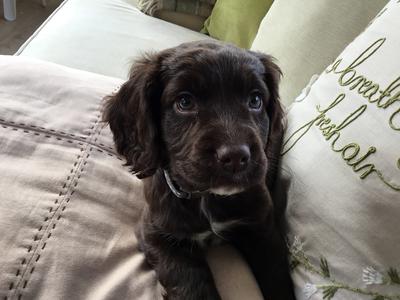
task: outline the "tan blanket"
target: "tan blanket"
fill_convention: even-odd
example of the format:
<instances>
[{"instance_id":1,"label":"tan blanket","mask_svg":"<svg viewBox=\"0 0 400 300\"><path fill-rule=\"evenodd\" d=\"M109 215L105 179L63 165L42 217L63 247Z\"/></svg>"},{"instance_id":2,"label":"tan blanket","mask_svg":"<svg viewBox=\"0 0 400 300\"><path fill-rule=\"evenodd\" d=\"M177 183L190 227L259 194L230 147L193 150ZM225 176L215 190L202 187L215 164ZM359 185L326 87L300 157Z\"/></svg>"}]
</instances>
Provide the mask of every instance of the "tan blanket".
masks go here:
<instances>
[{"instance_id":1,"label":"tan blanket","mask_svg":"<svg viewBox=\"0 0 400 300\"><path fill-rule=\"evenodd\" d=\"M143 255L137 251L134 229L140 210L143 205L141 183L124 168L114 149L109 128L100 122L102 97L119 87L121 80L19 57L0 56L0 255L0 299L8 300L13 299L94 299L158 299L160 294L154 272L145 265ZM258 289L246 266L232 249L215 249L210 256L211 265L220 291L224 299L261 299Z\"/></svg>"}]
</instances>

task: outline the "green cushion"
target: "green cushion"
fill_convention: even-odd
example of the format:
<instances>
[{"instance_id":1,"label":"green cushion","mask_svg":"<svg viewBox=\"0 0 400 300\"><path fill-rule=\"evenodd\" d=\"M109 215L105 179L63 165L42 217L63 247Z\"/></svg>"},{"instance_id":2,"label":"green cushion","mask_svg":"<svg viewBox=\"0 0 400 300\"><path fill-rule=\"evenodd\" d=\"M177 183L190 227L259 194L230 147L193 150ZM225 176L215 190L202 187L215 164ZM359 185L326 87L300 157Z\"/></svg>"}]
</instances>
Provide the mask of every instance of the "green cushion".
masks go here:
<instances>
[{"instance_id":1,"label":"green cushion","mask_svg":"<svg viewBox=\"0 0 400 300\"><path fill-rule=\"evenodd\" d=\"M272 4L273 0L251 0L247 1L239 0L217 0L213 10L209 18L205 22L202 32L210 35L210 36L220 40L233 43L240 47L249 49L257 33L261 21Z\"/></svg>"}]
</instances>

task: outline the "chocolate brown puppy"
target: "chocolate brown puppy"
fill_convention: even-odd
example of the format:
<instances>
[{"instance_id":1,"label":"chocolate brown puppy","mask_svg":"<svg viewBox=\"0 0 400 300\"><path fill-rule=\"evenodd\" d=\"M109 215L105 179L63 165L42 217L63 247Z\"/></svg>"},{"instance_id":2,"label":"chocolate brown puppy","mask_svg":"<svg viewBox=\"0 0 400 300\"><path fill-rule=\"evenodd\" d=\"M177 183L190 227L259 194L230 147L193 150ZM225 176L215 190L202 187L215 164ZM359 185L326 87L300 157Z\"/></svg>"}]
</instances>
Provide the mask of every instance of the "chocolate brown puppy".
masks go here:
<instances>
[{"instance_id":1,"label":"chocolate brown puppy","mask_svg":"<svg viewBox=\"0 0 400 300\"><path fill-rule=\"evenodd\" d=\"M164 299L195 300L220 299L210 271L205 259L205 251L210 244L222 242L230 243L240 251L250 266L266 299L294 299L288 265L286 244L279 224L284 211L276 209L282 205L273 202L270 192L276 173L283 130L283 112L279 102L278 87L281 71L270 56L215 42L202 41L185 44L146 56L135 63L131 70L129 79L116 94L108 97L103 118L110 124L118 152L123 155L137 177L143 179L147 205L143 212L141 223L136 233L148 263L155 269L159 280L165 289Z\"/></svg>"}]
</instances>

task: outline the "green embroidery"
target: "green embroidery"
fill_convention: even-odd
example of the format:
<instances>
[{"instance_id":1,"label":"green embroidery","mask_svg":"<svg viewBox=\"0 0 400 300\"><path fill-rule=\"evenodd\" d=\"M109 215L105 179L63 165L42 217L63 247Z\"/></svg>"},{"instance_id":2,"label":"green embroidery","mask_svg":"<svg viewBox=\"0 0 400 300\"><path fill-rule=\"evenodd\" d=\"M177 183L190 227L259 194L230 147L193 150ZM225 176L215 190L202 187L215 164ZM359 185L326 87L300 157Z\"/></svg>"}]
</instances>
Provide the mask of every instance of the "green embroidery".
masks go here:
<instances>
[{"instance_id":1,"label":"green embroidery","mask_svg":"<svg viewBox=\"0 0 400 300\"><path fill-rule=\"evenodd\" d=\"M398 115L400 114L400 109L397 110L397 111L392 114L389 120L389 123L391 127L395 130L400 130L400 124L396 126L395 126L394 122L394 118Z\"/></svg>"},{"instance_id":2,"label":"green embroidery","mask_svg":"<svg viewBox=\"0 0 400 300\"><path fill-rule=\"evenodd\" d=\"M383 45L386 41L386 38L381 38L374 42L365 50L352 62L342 70L338 70L338 68L342 63L343 59L339 58L329 67L325 70L326 74L330 73L339 75L338 81L339 85L344 87L347 86L351 91L354 90L369 102L372 103L376 103L377 108L386 109L396 103L400 103L400 91L398 90L400 87L400 77L397 78L384 89L380 89L380 85L362 75L358 75L356 68L363 64L375 54ZM395 124L394 120L400 113L400 109L397 109L390 117L388 122L390 127L391 128L396 131L400 131L400 124Z\"/></svg>"},{"instance_id":3,"label":"green embroidery","mask_svg":"<svg viewBox=\"0 0 400 300\"><path fill-rule=\"evenodd\" d=\"M390 268L388 271L388 275L390 279L390 283L393 284L400 284L400 279L398 271L394 268Z\"/></svg>"},{"instance_id":4,"label":"green embroidery","mask_svg":"<svg viewBox=\"0 0 400 300\"><path fill-rule=\"evenodd\" d=\"M397 269L393 268L393 267L388 270L387 270L386 274L383 274L376 270L372 267L368 267L363 270L363 281L367 284L373 284L394 285L399 285L400 283L399 273L398 273Z\"/></svg>"},{"instance_id":5,"label":"green embroidery","mask_svg":"<svg viewBox=\"0 0 400 300\"><path fill-rule=\"evenodd\" d=\"M339 287L335 286L327 286L322 288L323 292L323 299L328 299L328 300L333 298L336 293L339 289Z\"/></svg>"},{"instance_id":6,"label":"green embroidery","mask_svg":"<svg viewBox=\"0 0 400 300\"><path fill-rule=\"evenodd\" d=\"M383 294L379 292L351 286L351 285L341 282L332 277L328 261L325 257L320 257L320 263L319 268L314 265L303 250L303 245L299 240L296 236L293 243L289 248L291 261L291 266L295 266L292 271L297 267L301 267L311 273L318 275L328 282L321 284L306 284L307 290L305 292L308 299L319 290L322 291L323 299L333 299L336 294L339 290L344 290L371 298L373 300L400 300L400 294L395 295ZM381 274L372 268L367 268L369 277L375 278L365 284L385 284L389 285L396 284L400 284L399 272L394 268L390 268L388 271L388 278L380 278ZM363 280L366 280L363 273Z\"/></svg>"},{"instance_id":7,"label":"green embroidery","mask_svg":"<svg viewBox=\"0 0 400 300\"><path fill-rule=\"evenodd\" d=\"M329 267L327 260L323 257L321 257L320 260L320 268L325 278L330 278L330 274Z\"/></svg>"},{"instance_id":8,"label":"green embroidery","mask_svg":"<svg viewBox=\"0 0 400 300\"><path fill-rule=\"evenodd\" d=\"M332 109L333 108L341 102L345 98L345 94L340 94L325 110L321 110L319 104L317 107L317 111L321 113L316 117L304 125L302 126L290 135L283 144L283 150L282 155L284 155L292 149L297 143L311 128L316 123L321 120L324 119L324 124L328 122L328 120L326 117L325 113ZM332 129L336 127L336 125L332 125Z\"/></svg>"},{"instance_id":9,"label":"green embroidery","mask_svg":"<svg viewBox=\"0 0 400 300\"><path fill-rule=\"evenodd\" d=\"M373 146L370 147L365 155L360 154L361 148L357 143L351 143L341 147L337 145L341 136L341 131L350 125L360 117L367 110L367 105L365 104L361 106L351 113L338 125L333 123L331 119L325 115L342 102L345 98L345 94L340 94L328 107L324 109L320 105L316 105L316 109L319 114L296 130L284 141L281 155L284 155L290 151L309 131L315 125L321 132L326 141L331 141L331 148L334 152L341 153L341 157L354 172L359 174L360 179L366 179L369 175L374 174L388 187L396 191L400 191L400 185L393 183L386 179L382 172L376 168L375 164L369 163L365 163L361 165L367 158L374 154L378 150ZM400 169L400 157L397 162L398 169Z\"/></svg>"}]
</instances>

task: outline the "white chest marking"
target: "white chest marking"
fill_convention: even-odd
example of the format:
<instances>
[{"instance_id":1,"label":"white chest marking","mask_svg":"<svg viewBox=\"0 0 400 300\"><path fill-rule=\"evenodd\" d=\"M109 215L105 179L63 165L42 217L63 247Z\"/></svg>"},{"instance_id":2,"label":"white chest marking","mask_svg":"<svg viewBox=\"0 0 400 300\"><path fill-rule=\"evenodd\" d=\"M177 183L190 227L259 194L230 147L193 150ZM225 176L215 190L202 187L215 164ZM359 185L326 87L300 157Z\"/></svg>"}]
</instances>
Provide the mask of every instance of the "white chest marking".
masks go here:
<instances>
[{"instance_id":1,"label":"white chest marking","mask_svg":"<svg viewBox=\"0 0 400 300\"><path fill-rule=\"evenodd\" d=\"M214 221L208 209L207 209L205 201L203 197L201 200L200 207L202 212L207 219L210 225L210 229L203 232L197 233L192 235L192 240L196 241L202 246L206 245L206 241L211 239L213 244L213 240L224 240L222 233L232 227L243 223L243 219L233 219L225 221L217 222L219 221Z\"/></svg>"},{"instance_id":2,"label":"white chest marking","mask_svg":"<svg viewBox=\"0 0 400 300\"><path fill-rule=\"evenodd\" d=\"M241 223L241 220L227 220L229 221L217 222L210 222L210 224L211 230L207 230L203 232L197 233L192 235L192 240L198 243L202 246L206 245L206 241L211 239L212 237L211 243L217 242L217 240L224 239L222 235L223 231L225 231L232 227Z\"/></svg>"}]
</instances>

